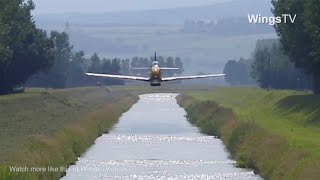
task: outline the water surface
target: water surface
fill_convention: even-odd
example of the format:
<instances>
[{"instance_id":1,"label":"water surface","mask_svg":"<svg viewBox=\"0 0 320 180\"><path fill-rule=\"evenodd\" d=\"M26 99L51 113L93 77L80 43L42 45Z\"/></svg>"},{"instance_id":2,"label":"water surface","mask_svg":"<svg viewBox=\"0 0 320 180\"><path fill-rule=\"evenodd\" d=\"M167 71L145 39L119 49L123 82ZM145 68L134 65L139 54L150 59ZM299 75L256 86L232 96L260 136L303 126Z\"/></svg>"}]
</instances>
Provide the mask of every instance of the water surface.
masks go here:
<instances>
[{"instance_id":1,"label":"water surface","mask_svg":"<svg viewBox=\"0 0 320 180\"><path fill-rule=\"evenodd\" d=\"M229 159L222 141L213 137L201 134L197 128L189 124L185 118L186 112L177 103L175 98L177 94L147 94L140 96L140 100L127 112L121 117L119 122L110 134L106 134L96 140L96 143L80 158L76 164L68 169L66 177L62 180L83 180L92 179L123 180L127 179L146 180L152 179L163 180L167 179L172 180L191 180L195 179L200 180L214 179L221 180L229 179L234 180L242 180L246 179L251 180L262 179L251 170L236 168L234 161Z\"/></svg>"}]
</instances>

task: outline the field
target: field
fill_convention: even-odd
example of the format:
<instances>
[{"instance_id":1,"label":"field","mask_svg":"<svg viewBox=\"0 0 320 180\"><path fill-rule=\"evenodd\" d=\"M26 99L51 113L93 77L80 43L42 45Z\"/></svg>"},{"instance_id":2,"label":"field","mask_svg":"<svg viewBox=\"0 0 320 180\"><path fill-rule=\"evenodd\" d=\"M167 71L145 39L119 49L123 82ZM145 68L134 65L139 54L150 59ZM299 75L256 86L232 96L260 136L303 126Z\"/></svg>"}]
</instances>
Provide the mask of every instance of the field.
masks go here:
<instances>
[{"instance_id":1,"label":"field","mask_svg":"<svg viewBox=\"0 0 320 180\"><path fill-rule=\"evenodd\" d=\"M216 88L205 92L193 92L185 93L205 103L209 101L217 102L220 106L231 109L236 117L237 121L228 124L221 127L222 137L231 152L233 151L235 157L242 166L254 168L261 172L264 177L270 179L318 179L320 175L317 170L320 166L320 97L304 92L280 90L274 90L268 91L256 88Z\"/></svg>"}]
</instances>

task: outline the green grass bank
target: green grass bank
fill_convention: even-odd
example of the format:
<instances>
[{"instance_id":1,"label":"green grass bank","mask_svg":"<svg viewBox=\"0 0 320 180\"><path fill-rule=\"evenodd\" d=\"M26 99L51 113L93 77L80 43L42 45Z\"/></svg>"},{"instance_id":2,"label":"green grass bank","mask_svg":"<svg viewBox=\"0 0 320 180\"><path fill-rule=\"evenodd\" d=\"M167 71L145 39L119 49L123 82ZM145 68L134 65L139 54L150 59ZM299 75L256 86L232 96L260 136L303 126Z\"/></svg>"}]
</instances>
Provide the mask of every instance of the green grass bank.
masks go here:
<instances>
[{"instance_id":1,"label":"green grass bank","mask_svg":"<svg viewBox=\"0 0 320 180\"><path fill-rule=\"evenodd\" d=\"M91 87L92 88L82 88L59 90L54 90L32 89L23 94L19 94L4 96L0 96L0 125L1 129L0 134L0 179L12 180L21 179L59 179L64 173L65 168L74 163L79 156L84 153L87 148L92 145L97 137L109 131L118 120L122 113L128 110L137 100L137 95L126 90L114 89L105 90L107 89ZM15 166L28 168L27 172L14 172L9 168ZM48 166L60 169L52 169L48 172ZM32 169L34 167L46 169ZM30 172L32 171L41 171L39 172Z\"/></svg>"},{"instance_id":2,"label":"green grass bank","mask_svg":"<svg viewBox=\"0 0 320 180\"><path fill-rule=\"evenodd\" d=\"M320 97L303 92L291 91L279 91L277 90L267 91L257 88L215 88L207 91L197 92L198 91L187 92L178 97L179 104L187 109L189 121L199 127L204 133L221 137L232 156L240 167L253 168L266 179L320 179Z\"/></svg>"}]
</instances>

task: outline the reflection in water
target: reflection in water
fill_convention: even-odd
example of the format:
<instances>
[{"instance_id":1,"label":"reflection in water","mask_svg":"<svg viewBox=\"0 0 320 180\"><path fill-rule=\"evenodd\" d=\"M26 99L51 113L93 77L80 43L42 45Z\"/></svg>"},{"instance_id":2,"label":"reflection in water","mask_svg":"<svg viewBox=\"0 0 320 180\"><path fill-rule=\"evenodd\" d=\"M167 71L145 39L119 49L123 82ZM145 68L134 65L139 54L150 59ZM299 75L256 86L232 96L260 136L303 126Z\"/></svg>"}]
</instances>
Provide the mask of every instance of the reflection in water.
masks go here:
<instances>
[{"instance_id":1,"label":"reflection in water","mask_svg":"<svg viewBox=\"0 0 320 180\"><path fill-rule=\"evenodd\" d=\"M110 134L104 135L96 140L96 142L78 161L75 165L70 167L64 180L75 179L73 180L98 179L110 179L123 180L128 179L147 180L151 179L164 180L168 179L173 180L196 179L200 180L215 179L219 180L230 179L238 180L247 179L262 179L250 170L235 168L235 162L229 159L227 153L221 140L199 133L197 128L190 125L185 118L186 111L178 106L175 100L176 94L148 94L146 95L141 95L138 103L122 116L119 123Z\"/></svg>"}]
</instances>

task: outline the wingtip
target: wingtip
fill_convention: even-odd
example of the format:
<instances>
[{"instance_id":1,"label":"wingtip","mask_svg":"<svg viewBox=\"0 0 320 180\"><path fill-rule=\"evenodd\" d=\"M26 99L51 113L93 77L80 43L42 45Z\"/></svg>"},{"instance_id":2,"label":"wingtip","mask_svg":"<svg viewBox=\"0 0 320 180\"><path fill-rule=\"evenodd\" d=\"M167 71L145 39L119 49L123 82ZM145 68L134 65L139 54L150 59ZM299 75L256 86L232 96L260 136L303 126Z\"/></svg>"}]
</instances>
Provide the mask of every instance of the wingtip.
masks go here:
<instances>
[{"instance_id":1,"label":"wingtip","mask_svg":"<svg viewBox=\"0 0 320 180\"><path fill-rule=\"evenodd\" d=\"M97 74L91 73L85 73L85 75L90 76L95 76Z\"/></svg>"}]
</instances>

